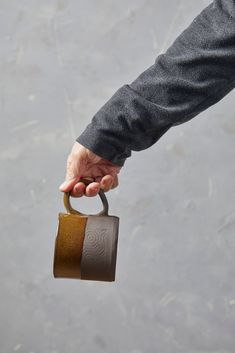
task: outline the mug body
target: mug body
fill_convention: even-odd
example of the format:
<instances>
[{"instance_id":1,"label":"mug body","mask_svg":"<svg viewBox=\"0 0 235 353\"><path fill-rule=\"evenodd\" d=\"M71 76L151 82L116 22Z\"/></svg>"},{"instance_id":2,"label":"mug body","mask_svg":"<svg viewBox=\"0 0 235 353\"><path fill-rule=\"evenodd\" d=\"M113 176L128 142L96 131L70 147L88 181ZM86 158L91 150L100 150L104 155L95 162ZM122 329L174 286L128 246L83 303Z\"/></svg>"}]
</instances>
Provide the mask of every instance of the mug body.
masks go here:
<instances>
[{"instance_id":1,"label":"mug body","mask_svg":"<svg viewBox=\"0 0 235 353\"><path fill-rule=\"evenodd\" d=\"M54 260L54 277L102 281L114 281L115 279L118 238L119 218L114 216L89 216L74 214L67 214L59 213L59 223L55 245Z\"/></svg>"}]
</instances>

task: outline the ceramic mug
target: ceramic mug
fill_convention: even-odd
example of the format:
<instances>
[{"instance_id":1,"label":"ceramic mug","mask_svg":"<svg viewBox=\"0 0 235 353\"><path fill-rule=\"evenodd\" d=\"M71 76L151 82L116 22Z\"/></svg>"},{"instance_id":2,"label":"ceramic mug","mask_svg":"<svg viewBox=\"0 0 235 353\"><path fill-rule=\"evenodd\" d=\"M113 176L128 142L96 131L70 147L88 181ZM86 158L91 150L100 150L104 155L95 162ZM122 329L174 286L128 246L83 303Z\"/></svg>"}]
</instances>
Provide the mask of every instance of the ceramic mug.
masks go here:
<instances>
[{"instance_id":1,"label":"ceramic mug","mask_svg":"<svg viewBox=\"0 0 235 353\"><path fill-rule=\"evenodd\" d=\"M70 201L70 193L64 193L64 203L67 213L59 213L59 220L54 253L54 277L102 281L114 281L115 279L118 238L119 218L115 216L108 215L108 202L104 192L100 190L99 195L103 204L103 210L96 215L86 215L72 208Z\"/></svg>"}]
</instances>

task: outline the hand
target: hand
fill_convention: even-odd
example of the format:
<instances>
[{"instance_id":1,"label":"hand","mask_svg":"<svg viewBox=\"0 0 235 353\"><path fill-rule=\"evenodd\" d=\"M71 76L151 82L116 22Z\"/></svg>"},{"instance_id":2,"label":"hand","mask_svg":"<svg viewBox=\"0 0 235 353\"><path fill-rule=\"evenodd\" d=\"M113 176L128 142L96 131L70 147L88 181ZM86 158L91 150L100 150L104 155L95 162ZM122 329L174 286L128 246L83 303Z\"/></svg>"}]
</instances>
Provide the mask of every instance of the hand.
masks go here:
<instances>
[{"instance_id":1,"label":"hand","mask_svg":"<svg viewBox=\"0 0 235 353\"><path fill-rule=\"evenodd\" d=\"M72 150L68 157L67 162L67 168L66 177L64 183L59 187L60 191L65 192L70 192L71 196L76 197L80 197L84 195L89 196L96 196L99 192L100 188L106 192L115 187L118 186L118 174L121 168L120 166L117 166L97 155L77 142L73 146ZM83 178L91 181L90 185L86 185L82 182L78 181Z\"/></svg>"}]
</instances>

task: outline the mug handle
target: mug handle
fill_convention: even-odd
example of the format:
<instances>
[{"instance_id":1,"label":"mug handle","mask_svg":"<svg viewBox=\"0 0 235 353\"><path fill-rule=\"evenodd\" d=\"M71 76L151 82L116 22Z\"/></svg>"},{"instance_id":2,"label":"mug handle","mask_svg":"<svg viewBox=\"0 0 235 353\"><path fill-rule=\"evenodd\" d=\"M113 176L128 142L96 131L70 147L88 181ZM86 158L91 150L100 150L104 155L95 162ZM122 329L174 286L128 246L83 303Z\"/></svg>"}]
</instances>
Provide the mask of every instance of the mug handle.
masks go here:
<instances>
[{"instance_id":1,"label":"mug handle","mask_svg":"<svg viewBox=\"0 0 235 353\"><path fill-rule=\"evenodd\" d=\"M76 210L71 206L70 199L70 192L65 192L64 195L64 205L66 209L69 214L76 214L82 216L88 216ZM103 190L100 189L99 194L101 200L103 205L103 210L97 214L95 215L98 216L108 216L108 213L109 207L107 199ZM85 183L87 185L92 182L89 182L91 181L85 179L81 179L80 181Z\"/></svg>"}]
</instances>

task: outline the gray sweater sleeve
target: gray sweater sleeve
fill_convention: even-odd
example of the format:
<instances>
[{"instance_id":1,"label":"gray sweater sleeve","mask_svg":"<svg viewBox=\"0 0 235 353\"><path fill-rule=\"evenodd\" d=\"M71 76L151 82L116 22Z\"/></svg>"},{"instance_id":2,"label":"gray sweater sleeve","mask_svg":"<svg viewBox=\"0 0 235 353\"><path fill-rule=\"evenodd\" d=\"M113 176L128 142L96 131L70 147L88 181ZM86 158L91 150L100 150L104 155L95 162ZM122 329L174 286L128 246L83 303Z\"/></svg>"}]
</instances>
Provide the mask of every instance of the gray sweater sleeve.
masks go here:
<instances>
[{"instance_id":1,"label":"gray sweater sleeve","mask_svg":"<svg viewBox=\"0 0 235 353\"><path fill-rule=\"evenodd\" d=\"M83 133L78 137L77 141L98 155L122 167L127 157L131 156L131 151L139 151L147 148L154 144L170 127L180 124L189 120L224 97L235 85L235 0L215 0L197 16L188 28L178 37L170 48L163 54L158 56L154 64L140 75L132 84L122 86L96 114Z\"/></svg>"}]
</instances>

